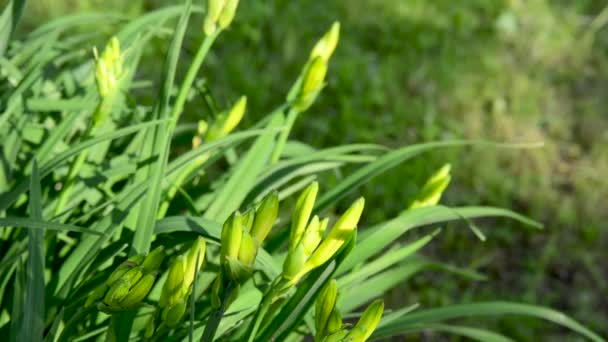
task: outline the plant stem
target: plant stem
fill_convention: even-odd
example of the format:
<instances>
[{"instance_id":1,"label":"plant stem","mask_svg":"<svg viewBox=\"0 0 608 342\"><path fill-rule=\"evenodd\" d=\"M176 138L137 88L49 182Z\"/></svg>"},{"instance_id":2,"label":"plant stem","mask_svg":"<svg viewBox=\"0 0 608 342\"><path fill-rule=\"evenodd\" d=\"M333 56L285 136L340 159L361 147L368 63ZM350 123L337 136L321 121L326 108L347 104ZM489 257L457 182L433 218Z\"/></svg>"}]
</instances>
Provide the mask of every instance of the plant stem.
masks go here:
<instances>
[{"instance_id":1,"label":"plant stem","mask_svg":"<svg viewBox=\"0 0 608 342\"><path fill-rule=\"evenodd\" d=\"M299 112L294 109L290 107L288 111L286 120L285 124L285 128L280 134L278 138L277 143L273 151L271 159L272 164L276 163L279 160L292 128L299 113Z\"/></svg>"},{"instance_id":2,"label":"plant stem","mask_svg":"<svg viewBox=\"0 0 608 342\"><path fill-rule=\"evenodd\" d=\"M268 311L273 303L275 292L278 282L279 284L280 276L274 280L272 284L264 294L261 302L256 311L248 329L247 334L248 338L247 341L251 342L254 340L257 333Z\"/></svg>"},{"instance_id":3,"label":"plant stem","mask_svg":"<svg viewBox=\"0 0 608 342\"><path fill-rule=\"evenodd\" d=\"M234 284L231 280L227 285L222 299L220 307L212 312L209 317L207 321L203 335L200 341L207 342L213 342L214 338L220 322L227 307L227 302L230 297L232 292L234 289Z\"/></svg>"}]
</instances>

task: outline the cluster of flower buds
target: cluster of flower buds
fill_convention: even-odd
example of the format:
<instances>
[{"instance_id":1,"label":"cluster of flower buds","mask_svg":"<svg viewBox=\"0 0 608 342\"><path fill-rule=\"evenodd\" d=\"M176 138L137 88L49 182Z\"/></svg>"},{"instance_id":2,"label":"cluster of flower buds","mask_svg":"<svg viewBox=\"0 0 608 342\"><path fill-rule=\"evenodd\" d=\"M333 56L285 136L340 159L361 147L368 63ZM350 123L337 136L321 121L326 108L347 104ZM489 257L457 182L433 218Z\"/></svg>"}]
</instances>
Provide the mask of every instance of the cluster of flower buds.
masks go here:
<instances>
[{"instance_id":1,"label":"cluster of flower buds","mask_svg":"<svg viewBox=\"0 0 608 342\"><path fill-rule=\"evenodd\" d=\"M120 83L125 73L123 69L124 58L121 52L119 40L115 37L112 37L101 54L99 56L95 48L94 53L96 61L96 71L95 69L96 83L101 100L100 107L104 110L97 110L93 118L94 125L98 125L103 121L110 111L115 97L120 88Z\"/></svg>"},{"instance_id":2,"label":"cluster of flower buds","mask_svg":"<svg viewBox=\"0 0 608 342\"><path fill-rule=\"evenodd\" d=\"M437 171L427 180L420 193L410 206L409 209L413 209L423 207L436 205L440 200L443 193L449 184L451 179L450 172L451 167L450 164L446 164Z\"/></svg>"},{"instance_id":3,"label":"cluster of flower buds","mask_svg":"<svg viewBox=\"0 0 608 342\"><path fill-rule=\"evenodd\" d=\"M232 21L235 15L239 0L208 0L207 14L204 23L204 31L206 35L211 35L215 33L217 29L224 29L228 27Z\"/></svg>"},{"instance_id":4,"label":"cluster of flower buds","mask_svg":"<svg viewBox=\"0 0 608 342\"><path fill-rule=\"evenodd\" d=\"M169 269L167 278L163 286L159 302L159 306L161 310L160 315L162 322L168 326L173 327L177 325L183 317L187 307L188 299L192 290L192 286L196 273L200 271L204 261L206 248L205 240L201 237L198 237L188 251L183 254L176 257Z\"/></svg>"},{"instance_id":5,"label":"cluster of flower buds","mask_svg":"<svg viewBox=\"0 0 608 342\"><path fill-rule=\"evenodd\" d=\"M222 229L221 238L220 256L221 270L213 286L212 305L217 308L221 303L222 293L227 282L231 282L238 290L238 285L243 283L252 276L253 266L259 248L268 235L278 216L279 200L277 192L273 191L263 198L257 207L250 208L242 214L238 212L233 213L225 222Z\"/></svg>"},{"instance_id":6,"label":"cluster of flower buds","mask_svg":"<svg viewBox=\"0 0 608 342\"><path fill-rule=\"evenodd\" d=\"M364 342L369 338L378 325L382 316L384 308L384 304L382 300L376 300L367 308L355 326L349 331L342 321L341 315L337 307L338 291L336 281L332 279L323 289L317 298L315 305L315 329L316 327L315 341L320 342L341 342L345 341L354 342Z\"/></svg>"},{"instance_id":7,"label":"cluster of flower buds","mask_svg":"<svg viewBox=\"0 0 608 342\"><path fill-rule=\"evenodd\" d=\"M315 215L311 220L310 218L318 190L318 183L314 182L305 189L298 199L293 214L290 233L290 244L288 254L283 265L282 275L287 281L288 286L294 285L306 274L325 263L335 256L341 248L354 234L364 207L364 198L358 198L338 220L325 238L323 237L328 224L328 219L321 220Z\"/></svg>"},{"instance_id":8,"label":"cluster of flower buds","mask_svg":"<svg viewBox=\"0 0 608 342\"><path fill-rule=\"evenodd\" d=\"M131 310L137 308L146 297L150 291L155 282L158 270L164 258L165 254L163 247L159 247L146 256L141 255L132 257L120 264L110 275L104 283L96 288L88 297L84 306L89 307L96 303L99 309L107 313L112 313Z\"/></svg>"},{"instance_id":9,"label":"cluster of flower buds","mask_svg":"<svg viewBox=\"0 0 608 342\"><path fill-rule=\"evenodd\" d=\"M340 24L335 22L330 29L316 44L311 52L310 56L300 76L290 91L288 97L288 101L297 112L302 112L309 108L316 98L324 86L325 77L327 72L328 62L336 47L339 39Z\"/></svg>"},{"instance_id":10,"label":"cluster of flower buds","mask_svg":"<svg viewBox=\"0 0 608 342\"><path fill-rule=\"evenodd\" d=\"M242 119L246 110L247 100L246 96L242 96L229 110L218 115L214 122L208 127L204 123L202 127L199 124L199 132L206 132L206 136L205 138L206 142L211 142L221 138L227 135L235 129Z\"/></svg>"}]
</instances>

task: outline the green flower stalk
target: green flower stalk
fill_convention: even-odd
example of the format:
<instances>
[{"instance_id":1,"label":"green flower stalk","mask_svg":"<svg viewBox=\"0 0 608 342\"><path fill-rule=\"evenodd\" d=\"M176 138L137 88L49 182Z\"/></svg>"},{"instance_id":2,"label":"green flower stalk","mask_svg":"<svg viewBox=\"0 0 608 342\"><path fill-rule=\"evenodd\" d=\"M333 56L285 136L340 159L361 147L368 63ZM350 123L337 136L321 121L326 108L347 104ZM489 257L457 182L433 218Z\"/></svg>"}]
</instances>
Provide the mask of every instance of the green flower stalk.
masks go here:
<instances>
[{"instance_id":1,"label":"green flower stalk","mask_svg":"<svg viewBox=\"0 0 608 342\"><path fill-rule=\"evenodd\" d=\"M429 178L423 187L420 193L410 206L409 209L413 209L422 207L431 206L438 204L443 193L449 184L451 180L450 172L451 168L450 164L447 164L442 167Z\"/></svg>"},{"instance_id":2,"label":"green flower stalk","mask_svg":"<svg viewBox=\"0 0 608 342\"><path fill-rule=\"evenodd\" d=\"M306 111L314 102L325 85L325 79L328 69L329 59L335 50L339 40L340 23L334 22L331 27L315 45L311 51L309 58L296 81L289 91L286 100L290 108L287 114L285 126L285 130L280 134L277 144L271 158L271 162L277 162L279 159L292 127L299 113Z\"/></svg>"},{"instance_id":3,"label":"green flower stalk","mask_svg":"<svg viewBox=\"0 0 608 342\"><path fill-rule=\"evenodd\" d=\"M117 267L109 276L104 283L91 292L86 301L84 307L91 307L94 303L102 311L109 313L113 313L132 310L138 308L142 302L147 296L154 285L159 268L164 258L165 254L163 247L159 247L146 256L135 256L128 259Z\"/></svg>"},{"instance_id":4,"label":"green flower stalk","mask_svg":"<svg viewBox=\"0 0 608 342\"><path fill-rule=\"evenodd\" d=\"M195 274L201 270L205 257L206 245L205 241L202 237L198 237L194 242L188 251L176 258L170 267L167 278L163 286L159 302L159 306L161 310L161 321L169 327L175 327L181 320L185 312L190 294L192 290L192 284L194 281Z\"/></svg>"},{"instance_id":5,"label":"green flower stalk","mask_svg":"<svg viewBox=\"0 0 608 342\"><path fill-rule=\"evenodd\" d=\"M116 98L120 92L121 84L126 74L124 67L124 57L121 52L119 40L115 37L112 37L99 57L96 48L94 52L96 62L95 69L95 80L97 85L99 96L99 101L92 116L92 122L87 128L85 135L88 136L92 135L105 123L111 112ZM60 215L68 203L71 196L73 187L76 179L87 159L89 150L84 150L72 161L60 195L54 210L55 216Z\"/></svg>"},{"instance_id":6,"label":"green flower stalk","mask_svg":"<svg viewBox=\"0 0 608 342\"><path fill-rule=\"evenodd\" d=\"M198 126L198 134L193 138L192 147L195 148L199 147L203 141L202 137L204 134L204 142L209 143L224 137L232 132L242 120L246 111L247 101L246 96L242 96L229 110L219 114L214 122L210 124L204 121L199 121ZM192 162L170 181L163 201L160 205L157 217L162 218L165 216L171 202L184 182L192 173L197 171L212 155L211 153L205 153L197 158Z\"/></svg>"}]
</instances>

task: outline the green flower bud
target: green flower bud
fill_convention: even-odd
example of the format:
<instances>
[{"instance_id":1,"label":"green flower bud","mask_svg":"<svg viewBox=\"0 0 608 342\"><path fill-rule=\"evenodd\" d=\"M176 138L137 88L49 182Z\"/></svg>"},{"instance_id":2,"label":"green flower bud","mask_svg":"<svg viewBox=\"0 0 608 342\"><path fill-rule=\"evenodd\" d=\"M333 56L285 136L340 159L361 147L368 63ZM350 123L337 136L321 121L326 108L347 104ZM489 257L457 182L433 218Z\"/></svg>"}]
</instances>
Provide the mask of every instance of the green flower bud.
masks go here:
<instances>
[{"instance_id":1,"label":"green flower bud","mask_svg":"<svg viewBox=\"0 0 608 342\"><path fill-rule=\"evenodd\" d=\"M218 116L217 118L207 131L206 140L208 142L214 141L227 135L235 129L240 122L244 116L246 108L247 102L246 96L242 96L232 107L229 111Z\"/></svg>"},{"instance_id":2,"label":"green flower bud","mask_svg":"<svg viewBox=\"0 0 608 342\"><path fill-rule=\"evenodd\" d=\"M104 295L108 289L108 285L104 282L103 284L94 289L89 295L86 300L84 306L86 309L99 300L104 297Z\"/></svg>"},{"instance_id":3,"label":"green flower bud","mask_svg":"<svg viewBox=\"0 0 608 342\"><path fill-rule=\"evenodd\" d=\"M311 256L307 263L308 268L312 269L321 265L328 261L340 248L348 239L348 238L356 228L364 207L364 198L360 198L351 205L351 206L340 218L336 223L328 235Z\"/></svg>"},{"instance_id":4,"label":"green flower bud","mask_svg":"<svg viewBox=\"0 0 608 342\"><path fill-rule=\"evenodd\" d=\"M242 217L243 227L246 232L250 232L254 223L255 211L253 208L248 208L242 215Z\"/></svg>"},{"instance_id":5,"label":"green flower bud","mask_svg":"<svg viewBox=\"0 0 608 342\"><path fill-rule=\"evenodd\" d=\"M181 255L175 258L173 263L169 269L168 275L163 287L159 301L159 307L166 307L170 306L174 304L176 300L176 294L181 295L182 284L183 284L185 273L185 265L186 263L185 256Z\"/></svg>"},{"instance_id":6,"label":"green flower bud","mask_svg":"<svg viewBox=\"0 0 608 342\"><path fill-rule=\"evenodd\" d=\"M347 337L353 337L352 341L366 341L372 334L378 325L381 319L383 313L384 307L384 302L381 300L376 300L366 309L354 328Z\"/></svg>"},{"instance_id":7,"label":"green flower bud","mask_svg":"<svg viewBox=\"0 0 608 342\"><path fill-rule=\"evenodd\" d=\"M334 22L331 27L329 31L318 41L311 52L310 59L313 59L317 57L320 57L327 62L333 53L337 45L339 38L340 25L339 22Z\"/></svg>"},{"instance_id":8,"label":"green flower bud","mask_svg":"<svg viewBox=\"0 0 608 342\"><path fill-rule=\"evenodd\" d=\"M189 250L186 258L185 273L184 277L183 286L188 287L188 289L193 282L194 278L196 272L199 272L203 264L205 258L206 244L204 238L199 236L195 241ZM198 265L196 263L198 257Z\"/></svg>"},{"instance_id":9,"label":"green flower bud","mask_svg":"<svg viewBox=\"0 0 608 342\"><path fill-rule=\"evenodd\" d=\"M239 0L225 0L223 8L218 20L218 23L221 29L224 29L228 27L232 21L235 15L238 6Z\"/></svg>"},{"instance_id":10,"label":"green flower bud","mask_svg":"<svg viewBox=\"0 0 608 342\"><path fill-rule=\"evenodd\" d=\"M316 214L311 220L305 231L301 240L301 243L307 256L310 256L314 250L315 250L322 239L323 235L323 231L320 230L321 226L319 219Z\"/></svg>"},{"instance_id":11,"label":"green flower bud","mask_svg":"<svg viewBox=\"0 0 608 342\"><path fill-rule=\"evenodd\" d=\"M439 202L444 191L451 181L450 171L451 167L450 164L446 164L429 178L423 187L421 192L408 209L411 209L435 205Z\"/></svg>"},{"instance_id":12,"label":"green flower bud","mask_svg":"<svg viewBox=\"0 0 608 342\"><path fill-rule=\"evenodd\" d=\"M180 321L184 315L187 307L186 300L181 300L174 305L168 308L163 311L163 319L167 326L171 327L175 327Z\"/></svg>"},{"instance_id":13,"label":"green flower bud","mask_svg":"<svg viewBox=\"0 0 608 342\"><path fill-rule=\"evenodd\" d=\"M119 40L115 37L112 37L108 43L100 56L96 56L96 81L99 93L102 98L110 96L118 89L118 83L123 75L123 61L121 56ZM97 55L96 50L95 53Z\"/></svg>"},{"instance_id":14,"label":"green flower bud","mask_svg":"<svg viewBox=\"0 0 608 342\"><path fill-rule=\"evenodd\" d=\"M346 339L346 337L348 333L346 330L341 330L337 332L328 336L321 341L326 342L343 342L347 341L352 342Z\"/></svg>"},{"instance_id":15,"label":"green flower bud","mask_svg":"<svg viewBox=\"0 0 608 342\"><path fill-rule=\"evenodd\" d=\"M226 222L223 227L223 230L226 230L226 235L221 237L224 238L221 242L222 247L226 246L225 247L224 252L224 257L238 258L238 252L240 247L243 231L242 216L236 211Z\"/></svg>"},{"instance_id":16,"label":"green flower bud","mask_svg":"<svg viewBox=\"0 0 608 342\"><path fill-rule=\"evenodd\" d=\"M252 267L241 262L237 259L232 257L227 257L225 262L223 266L224 266L224 271L226 274L227 278L237 283L241 283L247 280L251 275L253 271Z\"/></svg>"},{"instance_id":17,"label":"green flower bud","mask_svg":"<svg viewBox=\"0 0 608 342\"><path fill-rule=\"evenodd\" d=\"M148 273L157 270L160 266L165 256L165 252L164 247L160 246L148 254L145 258L142 264L144 273Z\"/></svg>"},{"instance_id":18,"label":"green flower bud","mask_svg":"<svg viewBox=\"0 0 608 342\"><path fill-rule=\"evenodd\" d=\"M207 14L205 18L204 25L204 31L206 35L212 35L216 30L216 24L218 20L224 5L225 0L208 0L207 3L208 7L207 10Z\"/></svg>"},{"instance_id":19,"label":"green flower bud","mask_svg":"<svg viewBox=\"0 0 608 342\"><path fill-rule=\"evenodd\" d=\"M343 323L341 315L338 309L334 308L329 317L324 331L325 335L331 335L338 332L342 330L343 326Z\"/></svg>"},{"instance_id":20,"label":"green flower bud","mask_svg":"<svg viewBox=\"0 0 608 342\"><path fill-rule=\"evenodd\" d=\"M143 300L149 293L153 286L156 279L156 274L154 273L147 274L134 285L130 289L129 293L120 301L120 306L124 308L129 309L134 307L141 303Z\"/></svg>"},{"instance_id":21,"label":"green flower bud","mask_svg":"<svg viewBox=\"0 0 608 342\"><path fill-rule=\"evenodd\" d=\"M316 57L312 59L308 65L304 74L301 91L301 96L306 97L310 94L319 90L323 85L324 80L327 72L327 62L320 57Z\"/></svg>"},{"instance_id":22,"label":"green flower bud","mask_svg":"<svg viewBox=\"0 0 608 342\"><path fill-rule=\"evenodd\" d=\"M303 245L299 244L293 249L289 251L283 265L283 271L282 273L285 278L291 280L294 284L300 278L294 278L300 273L306 262L307 256L304 251Z\"/></svg>"},{"instance_id":23,"label":"green flower bud","mask_svg":"<svg viewBox=\"0 0 608 342\"><path fill-rule=\"evenodd\" d=\"M246 231L243 235L239 251L238 260L242 263L247 266L252 266L256 256L258 247L256 242L252 236L248 233Z\"/></svg>"},{"instance_id":24,"label":"green flower bud","mask_svg":"<svg viewBox=\"0 0 608 342\"><path fill-rule=\"evenodd\" d=\"M261 244L265 240L278 216L279 206L279 200L277 191L273 191L264 197L256 211L254 222L251 232L252 236Z\"/></svg>"},{"instance_id":25,"label":"green flower bud","mask_svg":"<svg viewBox=\"0 0 608 342\"><path fill-rule=\"evenodd\" d=\"M299 244L308 222L313 209L318 190L318 182L313 182L301 194L296 203L293 213L290 234L290 249L292 249Z\"/></svg>"},{"instance_id":26,"label":"green flower bud","mask_svg":"<svg viewBox=\"0 0 608 342\"><path fill-rule=\"evenodd\" d=\"M130 266L126 265L126 262L117 267L110 275L106 280L106 284L109 286L111 285L122 277L126 272L130 270L133 266Z\"/></svg>"},{"instance_id":27,"label":"green flower bud","mask_svg":"<svg viewBox=\"0 0 608 342\"><path fill-rule=\"evenodd\" d=\"M127 271L120 279L125 281L131 286L138 282L142 277L143 275L143 267L139 266L138 267L134 267Z\"/></svg>"},{"instance_id":28,"label":"green flower bud","mask_svg":"<svg viewBox=\"0 0 608 342\"><path fill-rule=\"evenodd\" d=\"M319 339L327 335L328 335L326 327L328 325L330 317L335 308L338 294L337 283L335 279L331 279L329 283L327 283L318 296L315 303L315 313L314 320L315 318L316 338Z\"/></svg>"},{"instance_id":29,"label":"green flower bud","mask_svg":"<svg viewBox=\"0 0 608 342\"><path fill-rule=\"evenodd\" d=\"M131 284L126 280L121 279L113 284L109 289L104 298L103 302L107 305L111 307L116 307L121 300L128 294Z\"/></svg>"}]
</instances>

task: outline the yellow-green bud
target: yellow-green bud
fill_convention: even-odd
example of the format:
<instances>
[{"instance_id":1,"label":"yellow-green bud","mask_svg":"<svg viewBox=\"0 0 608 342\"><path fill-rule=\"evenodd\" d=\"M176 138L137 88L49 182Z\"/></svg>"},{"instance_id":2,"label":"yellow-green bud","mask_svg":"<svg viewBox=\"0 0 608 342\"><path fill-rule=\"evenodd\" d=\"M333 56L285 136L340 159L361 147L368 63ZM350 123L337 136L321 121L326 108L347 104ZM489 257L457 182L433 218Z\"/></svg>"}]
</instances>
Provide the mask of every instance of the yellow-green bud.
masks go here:
<instances>
[{"instance_id":1,"label":"yellow-green bud","mask_svg":"<svg viewBox=\"0 0 608 342\"><path fill-rule=\"evenodd\" d=\"M189 250L186 258L185 273L184 277L183 286L188 287L188 289L193 282L194 278L196 272L199 272L203 264L205 258L206 244L204 238L199 236L194 242ZM198 265L196 263L198 257Z\"/></svg>"},{"instance_id":2,"label":"yellow-green bud","mask_svg":"<svg viewBox=\"0 0 608 342\"><path fill-rule=\"evenodd\" d=\"M431 176L424 185L421 192L408 209L411 209L435 205L439 202L444 191L449 184L451 179L450 172L451 167L450 164L446 164Z\"/></svg>"},{"instance_id":3,"label":"yellow-green bud","mask_svg":"<svg viewBox=\"0 0 608 342\"><path fill-rule=\"evenodd\" d=\"M318 190L318 182L313 182L301 194L296 203L293 213L290 234L290 249L291 249L298 245L307 225L313 209Z\"/></svg>"},{"instance_id":4,"label":"yellow-green bud","mask_svg":"<svg viewBox=\"0 0 608 342\"><path fill-rule=\"evenodd\" d=\"M138 282L142 277L143 275L143 267L139 266L138 267L134 267L125 273L121 279L122 280L124 280L131 286Z\"/></svg>"},{"instance_id":5,"label":"yellow-green bud","mask_svg":"<svg viewBox=\"0 0 608 342\"><path fill-rule=\"evenodd\" d=\"M322 239L323 235L323 231L319 230L322 228L317 215L315 215L311 220L305 231L301 240L301 243L304 249L306 255L310 256L314 250L315 250Z\"/></svg>"},{"instance_id":6,"label":"yellow-green bud","mask_svg":"<svg viewBox=\"0 0 608 342\"><path fill-rule=\"evenodd\" d=\"M328 336L324 339L321 341L326 342L346 342L344 341L353 342L347 339L346 338L346 337L348 333L346 330L341 330L337 332Z\"/></svg>"},{"instance_id":7,"label":"yellow-green bud","mask_svg":"<svg viewBox=\"0 0 608 342\"><path fill-rule=\"evenodd\" d=\"M118 303L128 294L131 284L126 280L121 279L113 284L109 289L104 298L104 303L109 306L118 306Z\"/></svg>"},{"instance_id":8,"label":"yellow-green bud","mask_svg":"<svg viewBox=\"0 0 608 342\"><path fill-rule=\"evenodd\" d=\"M99 93L102 98L111 95L117 90L117 85L123 73L122 66L123 63L120 50L120 43L116 37L112 37L108 43L100 56L96 56L97 59L96 64L96 80Z\"/></svg>"},{"instance_id":9,"label":"yellow-green bud","mask_svg":"<svg viewBox=\"0 0 608 342\"><path fill-rule=\"evenodd\" d=\"M339 38L340 25L339 22L334 22L331 27L329 31L318 41L311 52L310 59L314 59L316 57L320 57L327 62L333 53L337 45Z\"/></svg>"},{"instance_id":10,"label":"yellow-green bud","mask_svg":"<svg viewBox=\"0 0 608 342\"><path fill-rule=\"evenodd\" d=\"M249 266L253 265L257 252L257 244L253 237L248 233L244 232L241 243L239 251L238 260L245 265Z\"/></svg>"},{"instance_id":11,"label":"yellow-green bud","mask_svg":"<svg viewBox=\"0 0 608 342\"><path fill-rule=\"evenodd\" d=\"M126 262L117 267L110 275L106 280L106 284L110 286L111 285L122 277L126 272L130 270L133 266L130 266L126 265Z\"/></svg>"},{"instance_id":12,"label":"yellow-green bud","mask_svg":"<svg viewBox=\"0 0 608 342\"><path fill-rule=\"evenodd\" d=\"M89 295L86 300L84 307L87 308L89 307L100 299L103 298L109 286L104 283L103 284L94 289Z\"/></svg>"},{"instance_id":13,"label":"yellow-green bud","mask_svg":"<svg viewBox=\"0 0 608 342\"><path fill-rule=\"evenodd\" d=\"M279 200L277 191L273 191L264 197L256 211L254 222L251 232L252 236L257 239L260 244L264 241L271 230L274 223L278 215L279 207Z\"/></svg>"},{"instance_id":14,"label":"yellow-green bud","mask_svg":"<svg viewBox=\"0 0 608 342\"><path fill-rule=\"evenodd\" d=\"M335 224L331 231L311 256L307 263L308 268L312 269L321 265L328 261L343 245L356 228L364 207L364 198L360 198L351 205Z\"/></svg>"},{"instance_id":15,"label":"yellow-green bud","mask_svg":"<svg viewBox=\"0 0 608 342\"><path fill-rule=\"evenodd\" d=\"M207 132L206 139L207 143L208 142L214 141L227 135L235 129L240 122L244 116L246 110L247 100L246 96L242 96L232 107L228 112L220 114L209 128Z\"/></svg>"},{"instance_id":16,"label":"yellow-green bud","mask_svg":"<svg viewBox=\"0 0 608 342\"><path fill-rule=\"evenodd\" d=\"M254 222L255 214L255 210L252 208L248 208L242 215L243 229L248 232L250 232L252 228Z\"/></svg>"},{"instance_id":17,"label":"yellow-green bud","mask_svg":"<svg viewBox=\"0 0 608 342\"><path fill-rule=\"evenodd\" d=\"M351 333L353 334L353 341L366 341L372 334L378 325L381 319L383 313L384 307L384 302L381 300L376 300L366 309L353 330L349 333L348 337L350 337Z\"/></svg>"},{"instance_id":18,"label":"yellow-green bud","mask_svg":"<svg viewBox=\"0 0 608 342\"><path fill-rule=\"evenodd\" d=\"M177 294L181 294L181 290L184 279L185 273L185 265L186 263L184 255L179 255L174 261L169 270L167 278L164 284L159 302L160 307L166 307L170 306L174 304L176 299L175 296Z\"/></svg>"},{"instance_id":19,"label":"yellow-green bud","mask_svg":"<svg viewBox=\"0 0 608 342\"><path fill-rule=\"evenodd\" d=\"M165 256L165 251L163 246L160 246L148 254L145 258L142 264L144 273L148 273L157 270L160 266Z\"/></svg>"},{"instance_id":20,"label":"yellow-green bud","mask_svg":"<svg viewBox=\"0 0 608 342\"><path fill-rule=\"evenodd\" d=\"M239 0L225 0L223 8L218 20L218 23L221 29L224 29L229 26L233 19L235 15L238 6Z\"/></svg>"},{"instance_id":21,"label":"yellow-green bud","mask_svg":"<svg viewBox=\"0 0 608 342\"><path fill-rule=\"evenodd\" d=\"M167 326L171 327L175 327L183 317L185 313L187 305L185 300L181 300L171 307L164 310L163 313L163 319Z\"/></svg>"},{"instance_id":22,"label":"yellow-green bud","mask_svg":"<svg viewBox=\"0 0 608 342\"><path fill-rule=\"evenodd\" d=\"M326 325L324 331L325 335L331 335L342 330L343 326L343 323L341 315L338 309L334 308L329 317Z\"/></svg>"},{"instance_id":23,"label":"yellow-green bud","mask_svg":"<svg viewBox=\"0 0 608 342\"><path fill-rule=\"evenodd\" d=\"M317 91L322 87L327 71L327 62L320 57L316 57L311 60L305 72L302 84L301 92L301 96L306 97L307 95Z\"/></svg>"},{"instance_id":24,"label":"yellow-green bud","mask_svg":"<svg viewBox=\"0 0 608 342\"><path fill-rule=\"evenodd\" d=\"M208 5L207 10L207 14L205 18L204 25L204 31L206 35L212 35L216 30L216 24L219 17L224 6L225 0L208 0L207 3Z\"/></svg>"},{"instance_id":25,"label":"yellow-green bud","mask_svg":"<svg viewBox=\"0 0 608 342\"><path fill-rule=\"evenodd\" d=\"M326 328L329 322L330 317L335 308L337 298L338 294L337 283L335 279L331 279L329 283L327 283L318 296L315 303L315 326L317 331L316 335L317 339L328 335Z\"/></svg>"},{"instance_id":26,"label":"yellow-green bud","mask_svg":"<svg viewBox=\"0 0 608 342\"><path fill-rule=\"evenodd\" d=\"M143 276L135 285L131 287L129 292L120 302L120 306L124 308L128 309L132 308L141 303L141 302L148 294L152 288L154 284L156 277L155 273L150 273Z\"/></svg>"},{"instance_id":27,"label":"yellow-green bud","mask_svg":"<svg viewBox=\"0 0 608 342\"><path fill-rule=\"evenodd\" d=\"M293 278L300 273L302 269L306 262L307 256L302 245L298 244L296 247L289 251L283 265L283 276L287 279L294 281L294 282L298 280Z\"/></svg>"},{"instance_id":28,"label":"yellow-green bud","mask_svg":"<svg viewBox=\"0 0 608 342\"><path fill-rule=\"evenodd\" d=\"M224 256L227 257L238 258L238 254L242 238L243 232L242 216L237 211L225 222L223 229L227 230L226 236L226 240L221 240L222 248L225 244L225 252Z\"/></svg>"}]
</instances>

